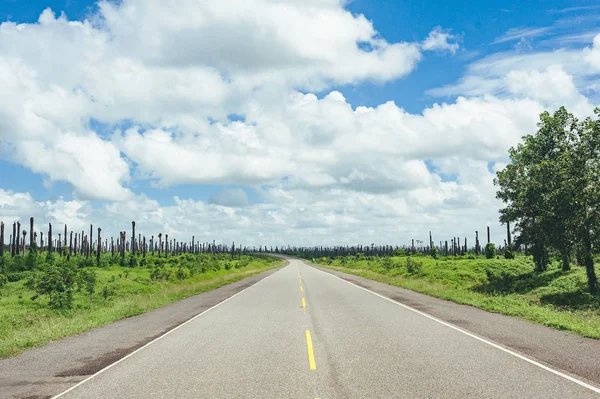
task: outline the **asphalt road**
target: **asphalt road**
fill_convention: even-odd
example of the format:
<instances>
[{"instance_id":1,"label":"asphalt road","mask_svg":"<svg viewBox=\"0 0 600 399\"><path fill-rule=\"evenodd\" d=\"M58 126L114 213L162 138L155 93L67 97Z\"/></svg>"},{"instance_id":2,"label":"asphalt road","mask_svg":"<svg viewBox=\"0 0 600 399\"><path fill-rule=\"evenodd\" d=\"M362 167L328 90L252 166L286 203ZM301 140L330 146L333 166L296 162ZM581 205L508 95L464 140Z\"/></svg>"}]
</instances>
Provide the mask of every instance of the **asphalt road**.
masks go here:
<instances>
[{"instance_id":1,"label":"asphalt road","mask_svg":"<svg viewBox=\"0 0 600 399\"><path fill-rule=\"evenodd\" d=\"M66 392L62 398L387 398L599 398L599 392L546 369L471 335L295 260L291 260L289 265L154 341Z\"/></svg>"}]
</instances>

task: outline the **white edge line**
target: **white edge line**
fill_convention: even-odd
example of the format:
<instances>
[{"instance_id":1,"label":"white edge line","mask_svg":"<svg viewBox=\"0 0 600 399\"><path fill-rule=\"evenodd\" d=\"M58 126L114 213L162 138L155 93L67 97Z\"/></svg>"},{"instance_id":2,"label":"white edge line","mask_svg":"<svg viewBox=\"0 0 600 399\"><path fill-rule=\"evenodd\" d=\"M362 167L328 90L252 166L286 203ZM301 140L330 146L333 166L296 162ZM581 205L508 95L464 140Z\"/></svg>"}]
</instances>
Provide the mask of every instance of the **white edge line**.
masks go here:
<instances>
[{"instance_id":1,"label":"white edge line","mask_svg":"<svg viewBox=\"0 0 600 399\"><path fill-rule=\"evenodd\" d=\"M338 276L328 272L319 269L305 262L304 263L308 266L320 272L336 278L346 283L356 287L379 297L421 315L441 324L464 334L479 341L498 349L536 366L575 383L596 393L600 393L600 389L583 381L561 372L529 358L513 351L502 346L471 333L460 328L421 311L363 287L341 278Z\"/></svg>"},{"instance_id":2,"label":"white edge line","mask_svg":"<svg viewBox=\"0 0 600 399\"><path fill-rule=\"evenodd\" d=\"M151 341L122 358L107 366L81 381L75 385L51 398L52 399L58 398L68 393L83 384L125 360L140 351L175 331L198 318L204 314L241 294L252 287L276 274L278 270L273 273L263 278L251 285L211 307L207 309L167 332ZM282 267L288 266L286 264Z\"/></svg>"}]
</instances>

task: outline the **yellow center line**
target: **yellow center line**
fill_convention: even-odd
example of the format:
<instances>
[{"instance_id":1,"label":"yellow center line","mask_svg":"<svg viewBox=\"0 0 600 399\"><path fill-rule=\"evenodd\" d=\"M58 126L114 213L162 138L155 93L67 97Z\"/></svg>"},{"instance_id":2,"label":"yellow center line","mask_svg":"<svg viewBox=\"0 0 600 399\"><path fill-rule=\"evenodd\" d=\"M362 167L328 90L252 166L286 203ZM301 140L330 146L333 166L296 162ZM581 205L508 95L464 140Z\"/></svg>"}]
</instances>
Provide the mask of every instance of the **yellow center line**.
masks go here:
<instances>
[{"instance_id":1,"label":"yellow center line","mask_svg":"<svg viewBox=\"0 0 600 399\"><path fill-rule=\"evenodd\" d=\"M309 366L310 370L316 370L316 365L314 355L312 342L311 335L309 330L306 330L306 336L308 352L309 362Z\"/></svg>"},{"instance_id":2,"label":"yellow center line","mask_svg":"<svg viewBox=\"0 0 600 399\"><path fill-rule=\"evenodd\" d=\"M304 296L302 299L302 307L305 308L306 308L306 302Z\"/></svg>"},{"instance_id":3,"label":"yellow center line","mask_svg":"<svg viewBox=\"0 0 600 399\"><path fill-rule=\"evenodd\" d=\"M304 286L300 285L300 291L303 292L303 287Z\"/></svg>"}]
</instances>

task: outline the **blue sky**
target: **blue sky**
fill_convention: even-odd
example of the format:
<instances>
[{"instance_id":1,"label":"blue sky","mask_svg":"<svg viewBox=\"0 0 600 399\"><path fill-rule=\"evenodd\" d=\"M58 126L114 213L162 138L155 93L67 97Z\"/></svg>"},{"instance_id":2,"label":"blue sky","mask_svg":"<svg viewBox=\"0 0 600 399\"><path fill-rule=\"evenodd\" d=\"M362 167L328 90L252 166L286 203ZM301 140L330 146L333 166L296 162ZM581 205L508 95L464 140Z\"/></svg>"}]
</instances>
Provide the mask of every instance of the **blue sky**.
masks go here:
<instances>
[{"instance_id":1,"label":"blue sky","mask_svg":"<svg viewBox=\"0 0 600 399\"><path fill-rule=\"evenodd\" d=\"M595 34L600 32L600 1L470 1L442 0L428 3L392 0L351 0L343 7L357 19L361 13L371 22L378 35L368 40L384 39L388 45L405 42L416 48L421 58L410 67L404 76L398 77L382 63L363 76L348 77L343 72L324 70L325 82L338 81L338 84L322 84L323 90L306 87L297 90L302 94L314 93L327 112L338 112L325 98L333 91L340 91L354 111L359 106L376 107L391 100L411 117L406 126L387 111L381 110L380 118L391 118L380 126L373 126L373 132L385 131L389 138L399 134L407 134L405 143L428 133L419 129L440 127L440 136L432 138L434 142L441 143L459 139L460 130L452 130L463 123L470 123L469 129L480 133L478 138L464 139L466 143L477 141L472 161L465 159L459 150L439 148L429 151L417 150L411 155L406 155L401 144L397 154L372 155L372 162L361 162L361 156L348 155L334 161L322 153L319 145L305 148L304 154L322 154L298 163L295 167L273 174L270 169L281 167L278 158L294 157L281 147L270 151L267 126L288 124L281 114L290 111L277 108L297 85L310 84L322 77L317 74L299 83L287 83L287 79L263 83L235 101L222 102L212 99L203 105L197 105L198 115L186 112L184 116L172 110L158 116L164 126L142 120L147 117L143 111L162 113L160 106L151 104L136 94L119 91L119 87L111 88L104 110L114 108L105 112L100 107L91 113L82 112L81 131L74 133L72 124L59 125L72 115L49 115L48 120L55 123L61 134L75 134L90 138L90 134L111 148L107 157L120 153L115 170L98 179L100 185L123 172L128 178L115 179L117 187L102 200L86 201L96 193L87 184L95 178L93 172L82 177L72 170L35 173L31 170L43 171L51 164L35 161L23 162L15 156L31 149L18 140L4 139L0 131L0 174L4 177L0 189L16 193L29 193L36 201L54 201L62 197L68 201L82 201L97 208L113 203L120 185L135 195L141 194L165 207L176 204L174 197L212 203L222 197L223 191L236 197L241 190L245 191L249 203L268 206L283 192L313 189L332 193L352 187L353 195L378 195L392 191L399 193L411 184L396 176L406 169L419 176L419 161L429 174L421 179L438 178L454 196L490 196L480 185L489 180L489 176L475 178L474 163L482 162L477 173L491 174L495 165L501 166L505 159L507 145L514 141L500 137L493 140L485 137L499 122L490 118L489 130L485 123L475 120L482 109L499 110L499 115L508 122L516 121L510 137L520 137L522 126L532 126L530 118L513 115L515 109L531 107L533 113L556 106L552 99L564 99L571 102L573 108L584 113L598 100L600 71L589 68L580 68L568 63L569 54L588 58ZM50 7L57 17L64 11L70 21L82 21L100 12L94 1L56 0L1 0L0 5L0 20L24 24L36 24L43 10ZM115 5L115 20L109 23L114 46L112 58L98 63L97 69L107 71L116 56L128 56L145 47L134 44L129 53L125 51L133 34L144 31L136 41L152 37L153 27L147 32L148 24L163 20L168 21L177 11L153 1L146 3L135 0L124 0L129 5L143 7L148 3L149 14L156 12L155 18L149 22L122 19L129 15ZM322 120L310 119L290 122L287 127L292 134L298 134L303 144L335 141L335 136L344 132L335 130L356 127L359 120L344 125L334 119L326 121L328 114L323 111L314 111ZM232 147L216 157L223 165L202 164L209 154L184 151L199 147L213 149L228 147L214 137L215 132L241 140L239 148L260 148L269 154L262 169L253 170L260 162L255 157L252 164L242 165L249 150L231 155ZM113 134L137 125L161 129L163 144L168 136L172 146L163 147L174 159L155 168L138 147L150 152L154 143L142 128L138 135ZM438 48L426 52L422 43L437 26L458 49L454 52ZM178 68L169 58L159 59L163 55L151 52L143 54L139 53L130 57L154 73L156 65ZM58 87L68 79L57 71L47 71L43 65L36 76L56 73L56 81L39 82L40 87ZM192 178L190 169L177 165L178 158L189 160L198 158L198 168L208 170ZM556 91L542 95L534 87L524 87L522 82L546 86L545 79L560 86ZM376 169L378 161L391 166L395 156L407 165L393 173ZM187 109L196 106L178 93L169 93L170 102ZM185 132L189 123L193 126L213 126L212 132L175 135L171 132ZM261 111L254 115L255 120L247 124L244 115L235 114L240 105ZM216 54L224 62L248 62L248 69L237 73L251 73L255 60L240 60L226 54ZM239 122L239 126L219 127L214 117L221 114L228 115L231 122ZM470 85L459 85L435 97L430 91L465 81ZM82 36L73 36L59 40L47 48L59 48ZM64 86L65 90L75 93L77 87L98 88L86 80L73 87ZM232 73L222 64L209 64L225 77ZM23 64L35 70L40 67L23 52ZM404 201L419 190L397 195L395 204ZM185 74L196 66L197 59L176 72ZM108 91L93 93L93 102L97 102ZM452 122L435 121L439 112L448 112L444 119ZM43 107L36 115L44 118L44 112L60 112ZM443 111L435 111L432 107L436 104L447 103ZM368 68L368 50L360 55ZM306 68L307 75L315 72L303 63L296 68ZM19 49L12 49L11 57L20 58ZM160 39L166 42L170 34L167 28ZM84 54L85 48L74 48L73 54ZM229 40L236 35L225 31L222 36ZM268 101L258 95L263 91L271 96ZM144 42L150 48L161 40ZM289 201L296 204L301 200L291 195ZM65 28L54 35L71 34ZM509 101L524 101L513 108ZM466 97L466 102L457 102L458 95ZM502 66L489 60L508 61ZM493 101L484 100L486 95L496 96ZM257 130L244 139L249 128ZM50 56L60 58L62 49ZM291 77L289 82L298 82L299 77ZM423 210L434 205L423 203ZM232 171L218 172L230 166ZM375 76L384 77L375 83ZM65 110L74 103L65 103ZM313 0L325 4L328 0ZM49 24L41 29L53 29ZM218 51L208 45L208 51ZM287 119L293 119L296 114L290 114ZM106 123L117 118L118 123ZM213 41L219 42L220 37L213 37ZM262 47L269 58L268 48ZM287 69L276 73L288 74ZM246 44L238 42L237 49ZM151 173L154 179L144 178ZM557 66L550 73L547 68ZM305 129L310 129L305 133L296 133ZM271 90L282 90L275 95ZM457 199L447 202L455 205ZM383 54L385 47L377 50ZM347 209L344 214L350 217Z\"/></svg>"}]
</instances>

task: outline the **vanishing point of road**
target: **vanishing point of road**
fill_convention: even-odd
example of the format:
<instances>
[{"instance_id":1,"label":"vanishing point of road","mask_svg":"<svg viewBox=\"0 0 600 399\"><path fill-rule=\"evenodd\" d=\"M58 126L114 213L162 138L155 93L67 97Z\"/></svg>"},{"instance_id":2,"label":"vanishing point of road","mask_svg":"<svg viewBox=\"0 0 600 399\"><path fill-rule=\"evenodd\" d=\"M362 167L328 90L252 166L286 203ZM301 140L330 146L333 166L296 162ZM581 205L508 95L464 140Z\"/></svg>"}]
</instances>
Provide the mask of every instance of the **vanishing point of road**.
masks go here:
<instances>
[{"instance_id":1,"label":"vanishing point of road","mask_svg":"<svg viewBox=\"0 0 600 399\"><path fill-rule=\"evenodd\" d=\"M492 343L317 269L292 258L287 266L189 321L63 393L60 398L328 398L599 398L597 389L529 361Z\"/></svg>"}]
</instances>

